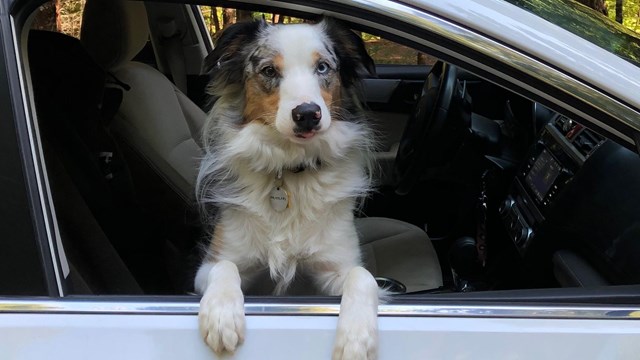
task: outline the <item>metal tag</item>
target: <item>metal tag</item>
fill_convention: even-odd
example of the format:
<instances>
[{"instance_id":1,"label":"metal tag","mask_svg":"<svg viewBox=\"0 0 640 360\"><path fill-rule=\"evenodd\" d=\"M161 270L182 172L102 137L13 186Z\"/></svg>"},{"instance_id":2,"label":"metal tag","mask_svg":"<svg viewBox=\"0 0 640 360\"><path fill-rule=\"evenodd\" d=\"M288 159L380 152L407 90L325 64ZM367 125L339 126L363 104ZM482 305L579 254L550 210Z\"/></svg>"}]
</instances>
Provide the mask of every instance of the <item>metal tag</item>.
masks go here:
<instances>
[{"instance_id":1,"label":"metal tag","mask_svg":"<svg viewBox=\"0 0 640 360\"><path fill-rule=\"evenodd\" d=\"M279 186L275 186L271 191L269 196L270 198L270 202L271 206L275 211L279 212L283 211L289 207L289 195L286 190Z\"/></svg>"}]
</instances>

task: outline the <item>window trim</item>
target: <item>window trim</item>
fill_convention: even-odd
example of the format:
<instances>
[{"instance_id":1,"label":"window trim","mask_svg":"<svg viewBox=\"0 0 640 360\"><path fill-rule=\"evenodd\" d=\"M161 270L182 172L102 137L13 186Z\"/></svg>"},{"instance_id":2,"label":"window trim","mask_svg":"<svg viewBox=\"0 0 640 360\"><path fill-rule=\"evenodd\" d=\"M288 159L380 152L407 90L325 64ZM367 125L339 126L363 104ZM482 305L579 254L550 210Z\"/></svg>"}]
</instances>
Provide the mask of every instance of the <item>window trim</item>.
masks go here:
<instances>
[{"instance_id":1,"label":"window trim","mask_svg":"<svg viewBox=\"0 0 640 360\"><path fill-rule=\"evenodd\" d=\"M640 315L640 307L628 305L614 306L568 306L555 305L551 306L533 305L451 305L431 304L427 305L403 304L381 304L377 314L382 317L422 317L524 319L637 320ZM174 297L170 298L156 297L156 301L142 301L138 298L123 298L113 301L113 297L105 297L77 298L60 299L0 299L0 313L92 314L145 315L198 315L199 303L190 298L180 301ZM248 298L245 304L245 315L250 316L263 316L267 315L284 316L310 315L315 316L338 316L340 307L339 303L313 302L294 302L289 298L282 301L266 301L256 298Z\"/></svg>"}]
</instances>

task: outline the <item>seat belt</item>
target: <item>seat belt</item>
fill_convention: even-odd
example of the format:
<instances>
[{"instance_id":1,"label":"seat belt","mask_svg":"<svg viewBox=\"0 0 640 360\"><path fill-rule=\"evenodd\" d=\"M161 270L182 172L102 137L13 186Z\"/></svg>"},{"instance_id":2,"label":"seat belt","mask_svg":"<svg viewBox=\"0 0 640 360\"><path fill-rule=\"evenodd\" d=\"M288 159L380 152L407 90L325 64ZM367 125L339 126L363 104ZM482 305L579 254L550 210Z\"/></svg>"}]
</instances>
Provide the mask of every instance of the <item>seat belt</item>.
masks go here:
<instances>
[{"instance_id":1,"label":"seat belt","mask_svg":"<svg viewBox=\"0 0 640 360\"><path fill-rule=\"evenodd\" d=\"M164 54L169 66L169 68L173 82L178 89L186 95L187 95L187 79L184 52L182 44L181 34L178 30L175 20L174 19L161 23L162 42L165 49Z\"/></svg>"},{"instance_id":2,"label":"seat belt","mask_svg":"<svg viewBox=\"0 0 640 360\"><path fill-rule=\"evenodd\" d=\"M113 165L115 146L109 130L112 121L116 115L123 100L123 91L129 91L131 87L127 84L121 81L113 73L107 73L107 77L101 101L98 106L99 113L98 122L94 136L99 136L100 141L94 141L101 145L97 152L99 167L103 174L104 178L113 184L119 183L110 181L114 179L114 172Z\"/></svg>"}]
</instances>

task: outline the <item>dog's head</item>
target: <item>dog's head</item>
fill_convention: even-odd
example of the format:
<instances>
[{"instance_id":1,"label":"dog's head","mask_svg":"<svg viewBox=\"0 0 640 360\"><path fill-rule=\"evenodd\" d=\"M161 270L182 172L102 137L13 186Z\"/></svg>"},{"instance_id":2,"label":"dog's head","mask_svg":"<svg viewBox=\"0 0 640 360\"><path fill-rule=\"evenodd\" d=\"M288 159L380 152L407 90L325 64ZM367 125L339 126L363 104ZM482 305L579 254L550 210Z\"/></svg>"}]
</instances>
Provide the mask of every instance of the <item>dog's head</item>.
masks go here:
<instances>
[{"instance_id":1,"label":"dog's head","mask_svg":"<svg viewBox=\"0 0 640 360\"><path fill-rule=\"evenodd\" d=\"M270 25L262 20L235 24L224 30L217 41L214 49L206 59L206 67L213 75L210 91L214 96L242 96L244 105L241 118L242 123L257 122L274 127L285 137L296 143L305 143L327 130L333 121L345 120L344 112L354 107L353 91L361 73L375 74L374 62L367 53L360 37L337 21L326 18L315 24Z\"/></svg>"}]
</instances>

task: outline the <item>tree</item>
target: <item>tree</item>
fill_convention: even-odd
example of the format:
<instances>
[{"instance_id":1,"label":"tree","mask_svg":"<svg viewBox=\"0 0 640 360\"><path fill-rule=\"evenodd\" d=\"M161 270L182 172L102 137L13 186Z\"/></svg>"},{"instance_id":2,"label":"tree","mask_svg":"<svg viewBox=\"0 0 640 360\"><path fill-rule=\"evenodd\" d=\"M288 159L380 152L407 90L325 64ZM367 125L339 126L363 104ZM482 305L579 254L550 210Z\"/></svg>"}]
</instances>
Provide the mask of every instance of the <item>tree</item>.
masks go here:
<instances>
[{"instance_id":1,"label":"tree","mask_svg":"<svg viewBox=\"0 0 640 360\"><path fill-rule=\"evenodd\" d=\"M61 31L62 27L60 13L60 0L53 0L46 3L39 7L38 11L34 20L33 28L41 30L54 31Z\"/></svg>"},{"instance_id":2,"label":"tree","mask_svg":"<svg viewBox=\"0 0 640 360\"><path fill-rule=\"evenodd\" d=\"M228 8L224 8L222 13L223 23L222 25L224 29L225 28L234 23L235 23L236 13L235 9Z\"/></svg>"},{"instance_id":3,"label":"tree","mask_svg":"<svg viewBox=\"0 0 640 360\"><path fill-rule=\"evenodd\" d=\"M616 0L615 11L616 9L616 22L620 23L621 25L623 22L623 0Z\"/></svg>"},{"instance_id":4,"label":"tree","mask_svg":"<svg viewBox=\"0 0 640 360\"><path fill-rule=\"evenodd\" d=\"M600 12L605 15L608 15L608 8L607 3L603 0L576 0L580 3L587 6L592 8L597 11ZM618 1L622 1L620 0L615 0Z\"/></svg>"},{"instance_id":5,"label":"tree","mask_svg":"<svg viewBox=\"0 0 640 360\"><path fill-rule=\"evenodd\" d=\"M276 24L280 24L285 23L286 18L287 17L279 14L273 14L272 21L272 23Z\"/></svg>"},{"instance_id":6,"label":"tree","mask_svg":"<svg viewBox=\"0 0 640 360\"><path fill-rule=\"evenodd\" d=\"M210 7L210 20L214 27L214 32L216 33L221 30L220 21L219 23L218 15L218 11L217 7Z\"/></svg>"},{"instance_id":7,"label":"tree","mask_svg":"<svg viewBox=\"0 0 640 360\"><path fill-rule=\"evenodd\" d=\"M238 22L245 21L249 21L253 19L252 13L251 11L241 10L237 10L236 13L236 21Z\"/></svg>"}]
</instances>

